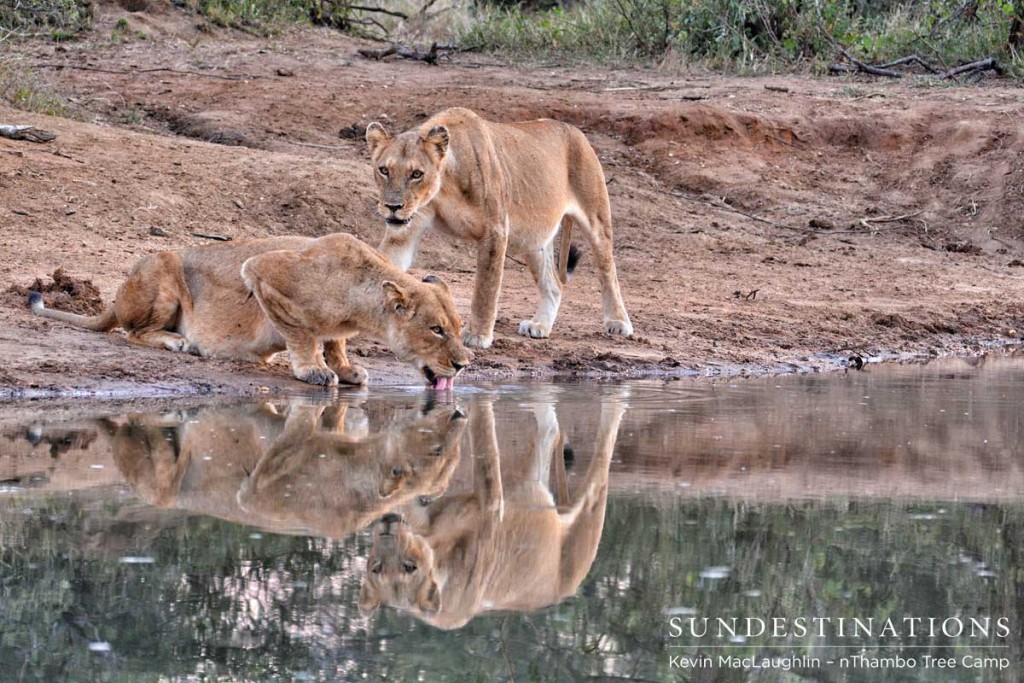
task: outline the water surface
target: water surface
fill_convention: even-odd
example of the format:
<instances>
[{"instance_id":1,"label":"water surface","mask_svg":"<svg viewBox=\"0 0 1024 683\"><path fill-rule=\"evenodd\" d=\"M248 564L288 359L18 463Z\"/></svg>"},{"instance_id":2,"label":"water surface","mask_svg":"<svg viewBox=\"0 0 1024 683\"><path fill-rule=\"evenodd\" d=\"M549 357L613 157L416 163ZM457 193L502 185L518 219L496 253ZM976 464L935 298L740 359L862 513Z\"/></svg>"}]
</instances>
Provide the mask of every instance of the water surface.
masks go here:
<instances>
[{"instance_id":1,"label":"water surface","mask_svg":"<svg viewBox=\"0 0 1024 683\"><path fill-rule=\"evenodd\" d=\"M981 358L837 374L749 380L468 386L444 398L411 388L229 403L205 401L0 406L0 680L387 680L1016 681L1024 670L1021 613L1024 596L1024 362ZM908 635L906 619L937 620L931 634ZM760 622L784 625L786 634L757 633ZM941 656L953 659L953 669L924 668ZM800 620L824 629L799 635ZM882 632L888 618L901 633ZM775 668L756 668L768 656Z\"/></svg>"}]
</instances>

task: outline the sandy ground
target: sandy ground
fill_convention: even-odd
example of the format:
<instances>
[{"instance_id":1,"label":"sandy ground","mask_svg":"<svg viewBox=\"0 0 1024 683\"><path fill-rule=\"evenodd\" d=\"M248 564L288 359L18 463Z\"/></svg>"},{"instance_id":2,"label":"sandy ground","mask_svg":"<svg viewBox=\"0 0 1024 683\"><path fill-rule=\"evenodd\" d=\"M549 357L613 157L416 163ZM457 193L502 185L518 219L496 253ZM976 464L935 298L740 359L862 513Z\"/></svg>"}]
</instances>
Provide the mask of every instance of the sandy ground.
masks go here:
<instances>
[{"instance_id":1,"label":"sandy ground","mask_svg":"<svg viewBox=\"0 0 1024 683\"><path fill-rule=\"evenodd\" d=\"M551 116L580 126L598 150L609 181L620 279L637 334L628 340L602 334L598 286L587 245L550 340L529 340L516 335L517 323L533 313L537 293L524 266L508 261L494 348L480 353L467 379L567 373L616 375L749 373L835 369L851 355L890 356L965 354L1020 339L1024 314L1024 91L1012 80L948 86L843 79L737 78L656 71L511 64L469 53L435 67L414 61L366 61L355 52L365 44L325 30L292 30L272 38L196 30L197 17L154 1L146 12L128 13L112 3L99 3L97 27L81 43L22 43L11 54L26 69L69 99L74 118L53 118L0 107L0 123L32 123L59 135L51 144L0 140L0 290L0 337L0 397L274 391L299 389L282 360L267 367L201 359L131 346L120 333L99 334L31 316L25 308L24 289L63 267L63 279L49 296L53 305L88 311L109 300L135 260L150 252L208 243L194 232L241 238L348 231L376 244L382 233L362 130L373 120L399 131L450 105L466 106L499 121ZM431 235L421 248L415 269L440 273L453 284L459 307L468 314L474 262L472 249ZM381 345L357 340L352 347L371 372L371 383L418 383L414 370L400 366ZM148 38L111 41L112 26L122 16Z\"/></svg>"}]
</instances>

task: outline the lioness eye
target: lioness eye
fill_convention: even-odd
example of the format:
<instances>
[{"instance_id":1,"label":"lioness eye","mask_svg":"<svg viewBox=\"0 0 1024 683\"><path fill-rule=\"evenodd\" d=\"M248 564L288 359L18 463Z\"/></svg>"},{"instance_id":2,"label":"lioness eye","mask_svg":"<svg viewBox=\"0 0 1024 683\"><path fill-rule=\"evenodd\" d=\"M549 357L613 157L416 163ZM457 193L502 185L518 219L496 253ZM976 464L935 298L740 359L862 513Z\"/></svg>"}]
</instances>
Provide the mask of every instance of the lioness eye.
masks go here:
<instances>
[{"instance_id":1,"label":"lioness eye","mask_svg":"<svg viewBox=\"0 0 1024 683\"><path fill-rule=\"evenodd\" d=\"M417 567L414 563L407 562L403 564L403 568L406 573L412 573L416 571Z\"/></svg>"},{"instance_id":2,"label":"lioness eye","mask_svg":"<svg viewBox=\"0 0 1024 683\"><path fill-rule=\"evenodd\" d=\"M391 472L392 476L398 477L399 476L403 473L403 471L401 467L396 466L392 468Z\"/></svg>"},{"instance_id":3,"label":"lioness eye","mask_svg":"<svg viewBox=\"0 0 1024 683\"><path fill-rule=\"evenodd\" d=\"M382 563L380 562L376 562L371 569L372 573L376 574L380 574L382 570Z\"/></svg>"},{"instance_id":4,"label":"lioness eye","mask_svg":"<svg viewBox=\"0 0 1024 683\"><path fill-rule=\"evenodd\" d=\"M445 332L441 326L431 326L431 331L436 335L443 338L445 336Z\"/></svg>"},{"instance_id":5,"label":"lioness eye","mask_svg":"<svg viewBox=\"0 0 1024 683\"><path fill-rule=\"evenodd\" d=\"M417 180L423 177L424 173L420 170L414 170L410 175L411 179Z\"/></svg>"},{"instance_id":6,"label":"lioness eye","mask_svg":"<svg viewBox=\"0 0 1024 683\"><path fill-rule=\"evenodd\" d=\"M378 167L378 172L383 176L388 176L389 174L387 167L383 166L379 166L381 167Z\"/></svg>"}]
</instances>

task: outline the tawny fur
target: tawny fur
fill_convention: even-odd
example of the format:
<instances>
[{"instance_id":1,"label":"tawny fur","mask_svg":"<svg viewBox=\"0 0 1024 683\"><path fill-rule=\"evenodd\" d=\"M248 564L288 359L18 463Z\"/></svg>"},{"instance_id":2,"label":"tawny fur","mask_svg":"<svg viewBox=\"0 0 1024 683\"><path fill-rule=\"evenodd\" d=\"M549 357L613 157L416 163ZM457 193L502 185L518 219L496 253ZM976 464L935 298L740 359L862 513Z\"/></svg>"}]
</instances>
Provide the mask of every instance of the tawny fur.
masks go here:
<instances>
[{"instance_id":1,"label":"tawny fur","mask_svg":"<svg viewBox=\"0 0 1024 683\"><path fill-rule=\"evenodd\" d=\"M360 332L387 343L400 359L414 364L430 377L454 377L470 359L459 338L461 322L446 284L433 277L426 283L398 270L380 254L351 235L335 234L319 238L279 237L157 253L141 259L118 291L113 305L98 316L83 316L45 308L38 293L29 300L36 314L101 332L121 326L133 343L208 357L264 361L287 348L295 377L313 384L362 384L367 380L365 369L350 363L345 352L346 339Z\"/></svg>"},{"instance_id":2,"label":"tawny fur","mask_svg":"<svg viewBox=\"0 0 1024 683\"><path fill-rule=\"evenodd\" d=\"M548 337L556 318L569 269L571 229L576 226L588 238L600 279L605 332L629 336L634 332L623 302L612 252L612 222L604 175L598 157L582 133L573 126L548 119L505 124L486 121L467 109L455 108L440 112L416 128L391 138L380 123L370 124L366 133L380 194L378 208L388 224L379 250L403 270L409 267L424 231L429 227L477 245L477 269L471 317L463 338L467 345L486 349L491 345L506 254L524 258L540 290L540 303L534 318L520 323L519 334L532 337ZM555 265L553 240L560 227L562 231L559 264Z\"/></svg>"},{"instance_id":3,"label":"tawny fur","mask_svg":"<svg viewBox=\"0 0 1024 683\"><path fill-rule=\"evenodd\" d=\"M108 423L116 465L139 497L155 507L178 509L269 529L341 539L415 498L433 496L444 490L459 459L459 445L466 420L454 406L440 406L421 416L400 418L382 432L359 437L344 434L345 405L318 406L295 402L287 409L287 420L269 404L242 406L228 411L201 409L186 415L152 416L128 415L117 424Z\"/></svg>"},{"instance_id":4,"label":"tawny fur","mask_svg":"<svg viewBox=\"0 0 1024 683\"><path fill-rule=\"evenodd\" d=\"M470 409L471 456L477 468L473 493L444 495L423 510L405 509L403 522L382 520L377 526L360 595L360 610L367 613L385 604L408 612L430 624L444 629L459 628L478 614L498 610L531 611L557 603L575 593L594 561L603 527L608 489L608 474L624 403L613 402L603 405L594 459L570 499L564 467L563 439L552 406L537 406L538 429L525 474L505 476L510 463L499 456L492 405L483 401ZM554 496L543 475L551 470L554 476Z\"/></svg>"}]
</instances>

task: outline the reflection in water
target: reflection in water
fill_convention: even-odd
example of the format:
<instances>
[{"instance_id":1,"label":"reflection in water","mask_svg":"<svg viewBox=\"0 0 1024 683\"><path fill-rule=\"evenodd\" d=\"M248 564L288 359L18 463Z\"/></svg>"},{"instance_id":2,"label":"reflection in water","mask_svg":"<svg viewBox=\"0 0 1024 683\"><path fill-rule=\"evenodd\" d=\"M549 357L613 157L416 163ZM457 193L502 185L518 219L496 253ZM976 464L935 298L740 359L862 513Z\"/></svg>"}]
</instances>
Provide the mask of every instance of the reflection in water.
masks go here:
<instances>
[{"instance_id":1,"label":"reflection in water","mask_svg":"<svg viewBox=\"0 0 1024 683\"><path fill-rule=\"evenodd\" d=\"M155 680L518 680L678 680L1015 681L1021 671L1024 564L1024 364L1014 361L977 366L953 362L830 376L720 382L644 382L627 385L516 385L456 391L457 406L417 392L344 393L331 403L279 400L225 406L186 403L82 414L49 404L45 412L0 414L0 681ZM682 672L669 666L669 654L715 654L706 643L671 639L671 617L792 619L819 617L1005 617L1012 633L991 650L943 636L900 651L878 636L855 643L868 655L997 655L1013 662L1011 670L841 670L822 664L787 673L719 669ZM851 643L831 637L773 643L751 636L727 642L740 655L804 654L829 660L831 646Z\"/></svg>"},{"instance_id":2,"label":"reflection in water","mask_svg":"<svg viewBox=\"0 0 1024 683\"><path fill-rule=\"evenodd\" d=\"M475 460L473 491L439 498L406 518L397 514L385 517L377 524L367 573L361 588L359 608L367 613L385 604L409 611L423 621L447 629L461 627L481 612L496 610L529 611L557 603L574 594L593 563L604 522L610 462L624 406L618 399L603 403L595 453L582 480L570 497L566 480L564 443L552 404L534 405L537 424L533 447L521 457L503 458L498 445L492 402L477 402L471 413L471 447ZM548 483L553 481L556 500Z\"/></svg>"},{"instance_id":3,"label":"reflection in water","mask_svg":"<svg viewBox=\"0 0 1024 683\"><path fill-rule=\"evenodd\" d=\"M205 409L186 416L133 416L112 429L114 460L139 497L155 507L173 507L281 532L342 538L416 497L426 499L444 492L459 457L459 444L466 416L453 405L397 418L383 431L353 437L345 433L346 405L320 406L293 402L283 418L270 403L227 410Z\"/></svg>"}]
</instances>

